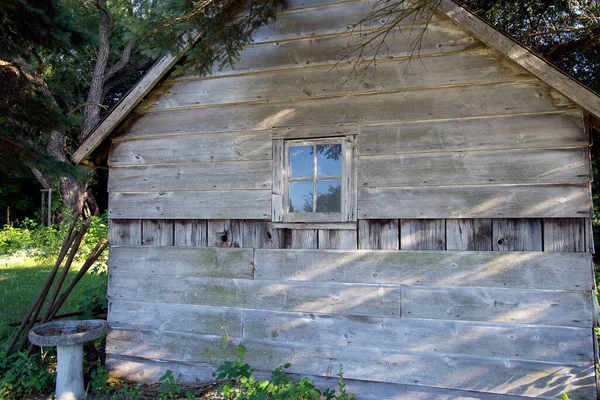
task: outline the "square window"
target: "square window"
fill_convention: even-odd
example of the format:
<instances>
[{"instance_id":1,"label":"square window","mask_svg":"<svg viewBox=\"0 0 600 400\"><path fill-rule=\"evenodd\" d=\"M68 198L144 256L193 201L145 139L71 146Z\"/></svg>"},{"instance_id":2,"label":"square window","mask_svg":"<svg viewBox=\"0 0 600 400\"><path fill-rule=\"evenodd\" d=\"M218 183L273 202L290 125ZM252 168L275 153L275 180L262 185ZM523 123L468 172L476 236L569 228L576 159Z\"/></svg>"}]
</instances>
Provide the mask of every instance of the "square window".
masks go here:
<instances>
[{"instance_id":1,"label":"square window","mask_svg":"<svg viewBox=\"0 0 600 400\"><path fill-rule=\"evenodd\" d=\"M274 189L273 204L274 210L278 208L281 212L274 212L274 221L283 222L308 222L317 223L342 222L355 221L355 203L350 199L355 199L354 161L353 159L355 152L351 151L354 145L354 136L317 139L287 140L274 140L274 149L279 146L281 157L274 157L274 172L280 172L280 192Z\"/></svg>"}]
</instances>

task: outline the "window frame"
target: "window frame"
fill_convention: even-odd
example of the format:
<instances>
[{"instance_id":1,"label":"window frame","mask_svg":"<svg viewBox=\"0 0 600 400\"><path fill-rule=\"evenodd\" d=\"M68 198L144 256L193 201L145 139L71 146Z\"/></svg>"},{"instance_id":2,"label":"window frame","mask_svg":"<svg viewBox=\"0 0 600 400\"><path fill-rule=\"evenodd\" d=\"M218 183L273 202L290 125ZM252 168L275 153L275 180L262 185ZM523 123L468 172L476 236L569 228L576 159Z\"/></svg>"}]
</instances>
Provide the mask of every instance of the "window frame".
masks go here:
<instances>
[{"instance_id":1,"label":"window frame","mask_svg":"<svg viewBox=\"0 0 600 400\"><path fill-rule=\"evenodd\" d=\"M273 139L273 187L272 210L272 221L286 223L344 223L356 221L357 207L356 167L357 163L356 134L331 136L295 138L287 133L284 139ZM342 188L341 201L341 211L333 213L327 212L289 212L289 150L290 146L305 145L318 145L321 144L342 144L342 161L341 184ZM318 176L312 178L318 181Z\"/></svg>"}]
</instances>

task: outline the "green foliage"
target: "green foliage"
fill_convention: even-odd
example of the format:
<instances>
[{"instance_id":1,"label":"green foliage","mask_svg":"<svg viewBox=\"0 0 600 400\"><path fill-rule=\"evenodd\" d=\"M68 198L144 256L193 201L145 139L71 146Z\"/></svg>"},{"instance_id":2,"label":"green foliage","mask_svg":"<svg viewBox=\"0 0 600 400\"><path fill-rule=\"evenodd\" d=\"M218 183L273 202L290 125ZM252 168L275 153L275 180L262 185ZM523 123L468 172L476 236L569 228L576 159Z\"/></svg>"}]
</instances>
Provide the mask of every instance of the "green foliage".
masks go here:
<instances>
[{"instance_id":1,"label":"green foliage","mask_svg":"<svg viewBox=\"0 0 600 400\"><path fill-rule=\"evenodd\" d=\"M284 370L290 368L292 364L288 363L275 369L268 380L262 379L257 380L253 373L253 369L243 360L248 350L242 345L237 345L236 350L237 358L232 361L225 361L217 370L217 379L227 379L221 385L218 390L225 400L314 400L319 400L323 398L327 400L353 400L355 396L346 392L346 385L343 381L343 373L341 364L338 376L338 396L333 388L321 391L316 388L313 381L307 378L303 378L296 382L289 378Z\"/></svg>"},{"instance_id":2,"label":"green foliage","mask_svg":"<svg viewBox=\"0 0 600 400\"><path fill-rule=\"evenodd\" d=\"M8 356L2 351L0 351L0 398L9 400L12 399L19 399L42 393L47 394L54 391L56 374L55 351L52 349L41 354L35 353L29 355L25 352L14 353Z\"/></svg>"},{"instance_id":3,"label":"green foliage","mask_svg":"<svg viewBox=\"0 0 600 400\"><path fill-rule=\"evenodd\" d=\"M22 255L40 258L55 258L58 254L68 231L70 223L68 219L54 226L47 227L43 226L32 220L27 219L18 227L7 225L0 231L0 256ZM100 238L107 238L107 216L105 213L102 217L92 216L92 221L77 254L76 259L80 260L88 256ZM103 254L102 262L106 260L106 254ZM78 221L78 226L81 226L82 221Z\"/></svg>"},{"instance_id":4,"label":"green foliage","mask_svg":"<svg viewBox=\"0 0 600 400\"><path fill-rule=\"evenodd\" d=\"M138 400L142 398L143 393L139 384L135 385L131 385L121 382L110 382L108 375L108 372L103 365L101 365L100 360L97 360L95 366L90 372L86 390L87 398L92 398L100 400L106 399L117 400L123 399L134 400Z\"/></svg>"},{"instance_id":5,"label":"green foliage","mask_svg":"<svg viewBox=\"0 0 600 400\"><path fill-rule=\"evenodd\" d=\"M560 400L570 400L569 396L565 393L563 393L563 394L560 398Z\"/></svg>"}]
</instances>

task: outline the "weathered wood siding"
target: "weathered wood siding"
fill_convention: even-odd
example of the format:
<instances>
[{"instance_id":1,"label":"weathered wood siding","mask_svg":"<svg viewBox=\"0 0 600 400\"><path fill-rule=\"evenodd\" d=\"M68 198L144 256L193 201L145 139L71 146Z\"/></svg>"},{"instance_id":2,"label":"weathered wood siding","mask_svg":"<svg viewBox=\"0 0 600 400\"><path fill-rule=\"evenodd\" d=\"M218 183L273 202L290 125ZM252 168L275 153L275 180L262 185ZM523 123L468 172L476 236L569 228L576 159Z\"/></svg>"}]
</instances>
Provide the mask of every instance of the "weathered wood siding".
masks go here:
<instances>
[{"instance_id":1,"label":"weathered wood siding","mask_svg":"<svg viewBox=\"0 0 600 400\"><path fill-rule=\"evenodd\" d=\"M271 193L274 189L272 167L273 131L281 138L305 137L308 132L341 135L340 128L350 124L358 135L358 219L529 218L577 218L590 216L590 164L582 113L572 102L481 43L444 17L436 17L426 29L424 20L400 27L388 39L386 56L363 75L351 77L354 68L361 69L365 64L355 65L343 49L359 40L346 29L366 14L377 1L307 1L293 3L272 26L262 28L234 68L215 69L212 76L202 79L191 76L168 78L137 108L136 115L126 122L113 142L109 156L110 217L114 219L272 219ZM385 26L388 20L367 21L357 29L367 34ZM412 59L413 40L424 29L428 30L420 43L419 60ZM335 236L321 242L344 240Z\"/></svg>"},{"instance_id":2,"label":"weathered wood siding","mask_svg":"<svg viewBox=\"0 0 600 400\"><path fill-rule=\"evenodd\" d=\"M334 378L341 363L346 377L359 387L366 381L386 383L401 391L417 390L412 385L431 387L448 396L459 390L553 399L566 390L571 398L591 398L595 397L592 333L592 256L582 253L327 250L268 249L262 248L207 248L136 246L113 246L110 256L109 317L112 328L107 341L108 364L115 375L129 374L129 379L152 380L167 369L193 368L181 376L190 379L208 379L218 364L233 354L233 345L241 342L250 349L246 360L263 372L290 361L292 373ZM232 341L225 349L220 344L223 323ZM135 366L143 364L150 371L143 375L133 372Z\"/></svg>"}]
</instances>

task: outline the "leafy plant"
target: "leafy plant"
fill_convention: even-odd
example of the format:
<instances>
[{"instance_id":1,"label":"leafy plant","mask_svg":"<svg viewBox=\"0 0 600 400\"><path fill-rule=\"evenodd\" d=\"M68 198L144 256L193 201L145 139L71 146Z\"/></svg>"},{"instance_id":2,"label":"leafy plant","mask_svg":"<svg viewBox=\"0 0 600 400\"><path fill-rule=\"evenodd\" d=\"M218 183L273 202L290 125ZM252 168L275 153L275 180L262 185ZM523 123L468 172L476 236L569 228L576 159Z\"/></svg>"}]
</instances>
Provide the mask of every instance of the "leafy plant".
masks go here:
<instances>
[{"instance_id":1,"label":"leafy plant","mask_svg":"<svg viewBox=\"0 0 600 400\"><path fill-rule=\"evenodd\" d=\"M327 389L322 392L314 386L314 382L307 378L303 378L296 382L291 379L284 370L290 368L291 364L287 363L277 368L273 371L269 380L257 380L253 373L253 369L243 360L248 350L241 344L236 347L237 358L232 361L225 361L217 370L217 379L225 379L218 390L225 400L276 400L318 400L322 398L329 400L350 400L356 397L352 394L347 393L346 386L343 382L343 373L341 364L339 373L338 389L339 395L332 389Z\"/></svg>"},{"instance_id":2,"label":"leafy plant","mask_svg":"<svg viewBox=\"0 0 600 400\"><path fill-rule=\"evenodd\" d=\"M8 355L0 351L0 399L19 399L42 393L50 393L54 391L56 370L55 352L51 349L42 353L27 354L27 352L21 352Z\"/></svg>"}]
</instances>

